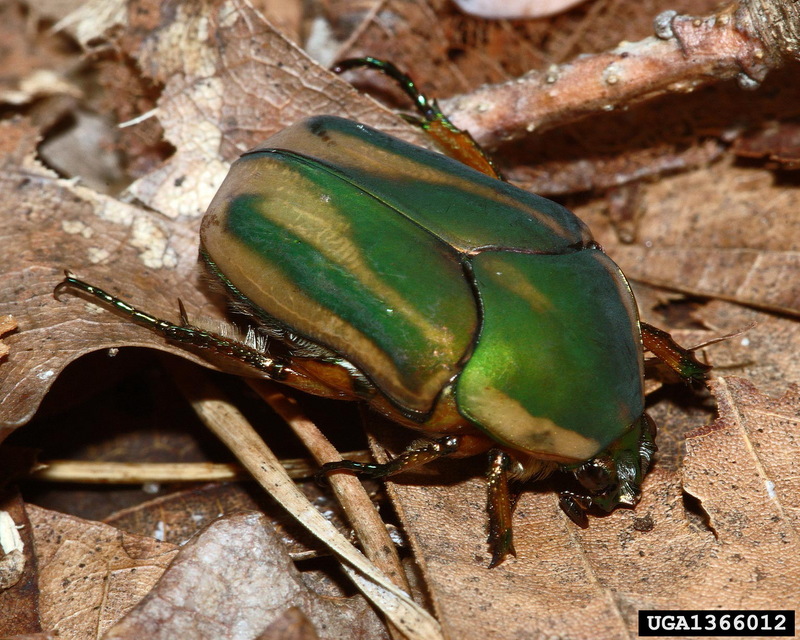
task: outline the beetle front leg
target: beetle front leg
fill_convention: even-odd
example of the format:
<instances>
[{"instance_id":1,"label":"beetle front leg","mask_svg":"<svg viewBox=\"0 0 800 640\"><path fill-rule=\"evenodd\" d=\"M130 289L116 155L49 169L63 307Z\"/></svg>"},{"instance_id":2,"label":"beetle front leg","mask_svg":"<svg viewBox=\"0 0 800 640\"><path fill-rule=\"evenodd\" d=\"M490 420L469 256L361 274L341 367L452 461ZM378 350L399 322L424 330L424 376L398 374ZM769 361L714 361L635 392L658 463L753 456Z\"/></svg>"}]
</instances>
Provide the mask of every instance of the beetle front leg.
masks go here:
<instances>
[{"instance_id":1,"label":"beetle front leg","mask_svg":"<svg viewBox=\"0 0 800 640\"><path fill-rule=\"evenodd\" d=\"M702 381L706 379L711 366L701 362L697 359L692 350L682 347L673 339L669 333L646 323L641 323L641 329L643 345L648 350L659 360L679 374L684 380L695 381Z\"/></svg>"},{"instance_id":2,"label":"beetle front leg","mask_svg":"<svg viewBox=\"0 0 800 640\"><path fill-rule=\"evenodd\" d=\"M608 513L619 507L634 507L640 499L642 482L649 468L657 448L655 443L656 425L645 412L629 431L597 456L577 466L569 469L581 485L588 491L584 494L568 490L560 491L559 506L574 523L583 528L588 526L586 511L595 506Z\"/></svg>"},{"instance_id":3,"label":"beetle front leg","mask_svg":"<svg viewBox=\"0 0 800 640\"><path fill-rule=\"evenodd\" d=\"M563 512L577 525L582 528L588 528L588 519L586 512L592 507L592 501L591 497L566 490L559 491L559 505Z\"/></svg>"},{"instance_id":4,"label":"beetle front leg","mask_svg":"<svg viewBox=\"0 0 800 640\"><path fill-rule=\"evenodd\" d=\"M498 449L492 449L489 454L489 467L487 471L487 488L488 492L487 509L489 516L489 533L488 540L492 554L492 558L488 568L493 568L501 563L508 554L516 556L513 541L512 526L511 522L515 500L511 498L508 482L508 474L512 461L508 454Z\"/></svg>"}]
</instances>

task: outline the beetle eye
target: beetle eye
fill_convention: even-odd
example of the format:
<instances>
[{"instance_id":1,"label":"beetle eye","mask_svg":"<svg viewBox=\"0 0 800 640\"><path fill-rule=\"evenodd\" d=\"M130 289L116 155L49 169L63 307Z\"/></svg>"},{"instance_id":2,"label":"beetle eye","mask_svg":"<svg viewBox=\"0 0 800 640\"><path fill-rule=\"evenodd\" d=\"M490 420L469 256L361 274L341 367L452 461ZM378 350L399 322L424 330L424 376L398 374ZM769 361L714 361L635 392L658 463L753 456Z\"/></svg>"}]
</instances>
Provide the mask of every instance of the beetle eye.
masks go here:
<instances>
[{"instance_id":1,"label":"beetle eye","mask_svg":"<svg viewBox=\"0 0 800 640\"><path fill-rule=\"evenodd\" d=\"M581 484L587 489L593 492L602 492L611 486L616 480L616 468L612 460L607 457L600 457L588 461L579 467L575 472L575 476Z\"/></svg>"}]
</instances>

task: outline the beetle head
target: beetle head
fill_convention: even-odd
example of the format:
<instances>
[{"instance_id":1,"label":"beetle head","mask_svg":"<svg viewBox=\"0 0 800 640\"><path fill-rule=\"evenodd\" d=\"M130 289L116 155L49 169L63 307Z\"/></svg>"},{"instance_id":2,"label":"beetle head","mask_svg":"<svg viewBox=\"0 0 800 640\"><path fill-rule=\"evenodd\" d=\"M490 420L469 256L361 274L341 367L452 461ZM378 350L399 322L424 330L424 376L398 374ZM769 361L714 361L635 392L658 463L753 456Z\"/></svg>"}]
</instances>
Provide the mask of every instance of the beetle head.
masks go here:
<instances>
[{"instance_id":1,"label":"beetle head","mask_svg":"<svg viewBox=\"0 0 800 640\"><path fill-rule=\"evenodd\" d=\"M596 506L607 513L619 506L632 507L638 503L641 493L641 484L656 450L656 446L654 441L656 428L651 418L643 413L630 430L600 454L571 469L573 475L587 493L583 494L565 490L560 493L560 506L575 523L583 527L588 525L585 511Z\"/></svg>"}]
</instances>

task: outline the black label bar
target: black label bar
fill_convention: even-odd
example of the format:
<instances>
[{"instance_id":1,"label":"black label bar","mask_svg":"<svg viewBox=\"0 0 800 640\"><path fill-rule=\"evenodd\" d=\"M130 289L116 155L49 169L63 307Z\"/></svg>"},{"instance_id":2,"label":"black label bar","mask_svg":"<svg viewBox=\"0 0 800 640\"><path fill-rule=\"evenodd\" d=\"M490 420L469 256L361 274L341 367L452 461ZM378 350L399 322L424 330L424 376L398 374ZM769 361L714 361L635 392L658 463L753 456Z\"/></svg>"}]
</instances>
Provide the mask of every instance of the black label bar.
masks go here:
<instances>
[{"instance_id":1,"label":"black label bar","mask_svg":"<svg viewBox=\"0 0 800 640\"><path fill-rule=\"evenodd\" d=\"M795 611L791 610L683 610L679 611L661 610L644 610L638 612L638 636L680 637L685 636L702 637L749 636L772 637L791 637L795 635Z\"/></svg>"}]
</instances>

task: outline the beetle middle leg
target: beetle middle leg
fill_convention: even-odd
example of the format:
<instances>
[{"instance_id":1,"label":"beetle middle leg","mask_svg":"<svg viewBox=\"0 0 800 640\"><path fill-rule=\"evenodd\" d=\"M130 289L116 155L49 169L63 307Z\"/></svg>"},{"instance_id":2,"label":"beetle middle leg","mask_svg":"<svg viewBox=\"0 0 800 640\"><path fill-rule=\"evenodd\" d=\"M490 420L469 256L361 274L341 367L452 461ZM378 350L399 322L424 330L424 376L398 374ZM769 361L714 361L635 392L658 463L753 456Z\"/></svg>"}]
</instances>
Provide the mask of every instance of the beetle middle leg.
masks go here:
<instances>
[{"instance_id":1,"label":"beetle middle leg","mask_svg":"<svg viewBox=\"0 0 800 640\"><path fill-rule=\"evenodd\" d=\"M500 564L508 554L516 556L514 547L511 521L514 508L519 494L515 492L512 494L509 488L509 472L512 462L510 455L499 449L492 449L489 454L489 465L486 476L488 493L487 500L487 509L489 516L489 531L488 540L492 554L492 558L488 568L492 568Z\"/></svg>"},{"instance_id":2,"label":"beetle middle leg","mask_svg":"<svg viewBox=\"0 0 800 640\"><path fill-rule=\"evenodd\" d=\"M443 457L467 457L479 453L488 449L485 438L461 435L450 435L434 440L424 440L416 441L403 452L385 464L371 463L363 463L347 460L324 464L317 475L321 477L331 472L341 470L353 471L358 474L373 478L386 478L408 470L416 468Z\"/></svg>"},{"instance_id":3,"label":"beetle middle leg","mask_svg":"<svg viewBox=\"0 0 800 640\"><path fill-rule=\"evenodd\" d=\"M444 457L465 457L474 455L486 450L491 446L486 438L463 435L450 435L435 440L419 441L385 464L365 463L347 460L325 464L317 475L321 477L331 472L342 470L351 471L372 478L385 478L415 468ZM489 451L489 465L486 476L487 484L487 509L489 516L489 531L488 540L492 554L490 569L501 563L508 554L516 555L513 544L511 518L519 493L509 489L509 476L513 463L511 456L500 449L494 448Z\"/></svg>"}]
</instances>

